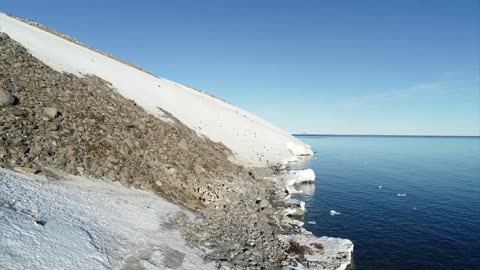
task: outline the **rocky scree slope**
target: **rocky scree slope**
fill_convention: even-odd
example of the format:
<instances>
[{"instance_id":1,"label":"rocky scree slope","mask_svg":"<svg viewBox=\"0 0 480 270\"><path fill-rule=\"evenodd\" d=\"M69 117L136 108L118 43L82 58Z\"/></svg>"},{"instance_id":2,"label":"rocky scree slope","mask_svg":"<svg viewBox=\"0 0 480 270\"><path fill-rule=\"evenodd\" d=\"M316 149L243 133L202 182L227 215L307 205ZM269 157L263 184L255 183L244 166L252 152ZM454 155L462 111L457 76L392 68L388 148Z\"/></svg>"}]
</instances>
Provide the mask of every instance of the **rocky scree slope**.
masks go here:
<instances>
[{"instance_id":1,"label":"rocky scree slope","mask_svg":"<svg viewBox=\"0 0 480 270\"><path fill-rule=\"evenodd\" d=\"M35 57L19 43L0 30L0 166L25 172L36 173L41 172L48 176L57 169L76 175L82 175L122 182L127 185L156 191L168 199L199 211L204 218L193 223L181 216L171 220L173 227L180 228L186 240L205 251L207 258L216 261L219 268L272 269L289 268L288 259L296 258L301 261L303 255L291 249L292 244L279 240L278 235L286 233L289 228L281 228L277 206L271 206L268 198L278 189L272 182L258 181L269 169L246 169L229 161L232 154L223 144L214 142L194 131L167 112L157 107L157 114L136 104L110 83L96 76L58 72ZM290 135L281 134L280 144L287 137L293 148L300 147L299 153L308 153L308 147L289 140ZM269 133L278 131L267 124L259 121L260 125L248 127L254 129L266 124ZM253 123L259 120L238 112L241 118ZM261 153L257 153L260 163L265 156ZM248 142L249 147L256 147L255 143Z\"/></svg>"},{"instance_id":2,"label":"rocky scree slope","mask_svg":"<svg viewBox=\"0 0 480 270\"><path fill-rule=\"evenodd\" d=\"M168 121L164 121L146 112L132 101L121 96L106 82L94 76L77 77L71 74L57 72L36 59L25 48L1 32L0 37L0 164L8 168L27 167L37 171L50 166L75 175L80 174L100 178L106 178L137 187L152 188L168 199L195 209L206 203L221 199L218 190L225 187L229 181L243 176L248 177L244 169L228 161L229 150L222 145L200 137L169 114Z\"/></svg>"},{"instance_id":3,"label":"rocky scree slope","mask_svg":"<svg viewBox=\"0 0 480 270\"><path fill-rule=\"evenodd\" d=\"M168 111L180 121L201 136L204 136L215 142L221 142L232 151L231 160L241 165L265 167L296 160L301 155L308 155L312 154L310 147L288 133L260 118L246 111L208 95L181 84L153 76L131 65L126 64L104 53L99 52L77 42L72 42L73 39L45 27L41 27L37 24L27 23L5 14L0 13L0 28L12 38L23 46L35 57L55 70L74 74L78 76L89 74L97 76L110 83L123 97L133 100L148 112L159 117L158 107Z\"/></svg>"},{"instance_id":4,"label":"rocky scree slope","mask_svg":"<svg viewBox=\"0 0 480 270\"><path fill-rule=\"evenodd\" d=\"M204 218L193 222L182 216L172 219L172 227L179 228L187 241L204 250L209 260L216 261L219 267L278 269L286 258L288 246L276 237L282 230L275 221L276 208L271 206L267 199L277 189L271 181L257 181L262 175L269 174L269 170L257 169L249 171L228 161L229 150L222 145L201 137L166 112L168 119L164 121L146 112L132 101L121 96L108 83L94 76L77 77L71 74L57 72L29 54L27 50L4 33L0 33L0 166L28 173L42 173L48 176L59 177L55 172L59 170L74 175L81 175L102 178L145 189L153 189L168 199L199 211Z\"/></svg>"}]
</instances>

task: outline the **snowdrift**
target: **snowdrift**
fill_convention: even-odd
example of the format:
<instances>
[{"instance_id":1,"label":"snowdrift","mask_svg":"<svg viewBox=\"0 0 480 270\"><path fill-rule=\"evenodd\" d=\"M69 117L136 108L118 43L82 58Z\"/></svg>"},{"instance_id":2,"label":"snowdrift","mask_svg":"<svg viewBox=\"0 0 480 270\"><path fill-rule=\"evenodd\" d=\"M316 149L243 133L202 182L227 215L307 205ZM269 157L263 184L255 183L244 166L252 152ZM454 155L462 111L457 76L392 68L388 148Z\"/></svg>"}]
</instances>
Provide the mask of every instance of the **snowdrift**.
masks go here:
<instances>
[{"instance_id":1,"label":"snowdrift","mask_svg":"<svg viewBox=\"0 0 480 270\"><path fill-rule=\"evenodd\" d=\"M175 226L170 220L175 216L181 214L194 218L192 213L159 197L153 192L131 189L121 185L78 176L71 176L64 180L51 181L42 176L32 176L17 173L0 168L0 268L5 270L22 269L214 269L214 263L204 263L201 250L188 247Z\"/></svg>"}]
</instances>

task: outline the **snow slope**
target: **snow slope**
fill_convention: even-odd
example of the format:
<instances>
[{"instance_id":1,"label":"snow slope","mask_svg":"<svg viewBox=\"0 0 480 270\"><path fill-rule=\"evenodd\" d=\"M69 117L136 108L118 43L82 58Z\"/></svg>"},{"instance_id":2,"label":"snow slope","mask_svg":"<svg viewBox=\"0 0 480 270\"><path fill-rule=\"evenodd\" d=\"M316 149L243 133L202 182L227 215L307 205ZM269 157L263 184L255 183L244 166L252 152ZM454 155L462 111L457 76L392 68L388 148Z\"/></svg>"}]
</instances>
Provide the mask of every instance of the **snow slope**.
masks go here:
<instances>
[{"instance_id":1,"label":"snow slope","mask_svg":"<svg viewBox=\"0 0 480 270\"><path fill-rule=\"evenodd\" d=\"M233 151L235 155L234 160L244 165L251 166L260 166L274 165L296 160L296 155L308 155L312 154L310 147L286 132L259 118L252 114L223 101L183 85L156 77L103 55L1 13L0 14L0 31L5 33L28 49L33 55L54 69L79 75L84 74L93 74L109 82L125 97L133 100L147 111L162 118L157 106L169 112L183 123L192 129L216 142L221 142Z\"/></svg>"},{"instance_id":2,"label":"snow slope","mask_svg":"<svg viewBox=\"0 0 480 270\"><path fill-rule=\"evenodd\" d=\"M179 213L193 215L187 211L161 198L152 192L130 189L119 184L79 177L74 177L64 180L48 180L43 177L23 175L0 168L0 269L8 270L31 269L189 269L214 269L213 263L206 264L200 256L200 251L186 247L184 241L172 225L168 223L169 218Z\"/></svg>"}]
</instances>

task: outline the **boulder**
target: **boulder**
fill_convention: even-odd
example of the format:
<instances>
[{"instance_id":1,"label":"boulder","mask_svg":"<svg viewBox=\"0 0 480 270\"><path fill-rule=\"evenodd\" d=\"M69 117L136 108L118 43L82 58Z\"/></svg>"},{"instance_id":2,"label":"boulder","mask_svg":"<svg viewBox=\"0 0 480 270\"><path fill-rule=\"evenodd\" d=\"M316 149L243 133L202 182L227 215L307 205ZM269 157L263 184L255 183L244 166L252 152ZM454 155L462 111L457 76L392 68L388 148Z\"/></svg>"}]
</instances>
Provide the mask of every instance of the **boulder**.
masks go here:
<instances>
[{"instance_id":1,"label":"boulder","mask_svg":"<svg viewBox=\"0 0 480 270\"><path fill-rule=\"evenodd\" d=\"M54 118L58 117L59 113L58 109L54 107L45 107L44 110L44 114L50 118L50 119L54 119Z\"/></svg>"},{"instance_id":2,"label":"boulder","mask_svg":"<svg viewBox=\"0 0 480 270\"><path fill-rule=\"evenodd\" d=\"M14 96L8 91L4 89L0 88L0 107L12 106L15 105L16 99L16 97Z\"/></svg>"}]
</instances>

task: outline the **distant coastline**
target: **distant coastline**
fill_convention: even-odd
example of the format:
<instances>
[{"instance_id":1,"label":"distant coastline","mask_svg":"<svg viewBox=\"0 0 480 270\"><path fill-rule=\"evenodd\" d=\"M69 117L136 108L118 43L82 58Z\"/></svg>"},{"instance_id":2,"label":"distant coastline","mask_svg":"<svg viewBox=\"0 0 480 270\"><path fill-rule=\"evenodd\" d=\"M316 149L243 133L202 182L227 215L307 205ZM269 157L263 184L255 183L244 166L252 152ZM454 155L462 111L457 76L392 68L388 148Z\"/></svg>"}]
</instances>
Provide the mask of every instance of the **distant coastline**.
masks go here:
<instances>
[{"instance_id":1,"label":"distant coastline","mask_svg":"<svg viewBox=\"0 0 480 270\"><path fill-rule=\"evenodd\" d=\"M421 137L432 138L436 137L441 138L451 137L453 138L457 137L462 138L480 138L480 135L397 135L375 134L324 134L296 133L291 134L296 137L326 137L330 136L345 137Z\"/></svg>"}]
</instances>

